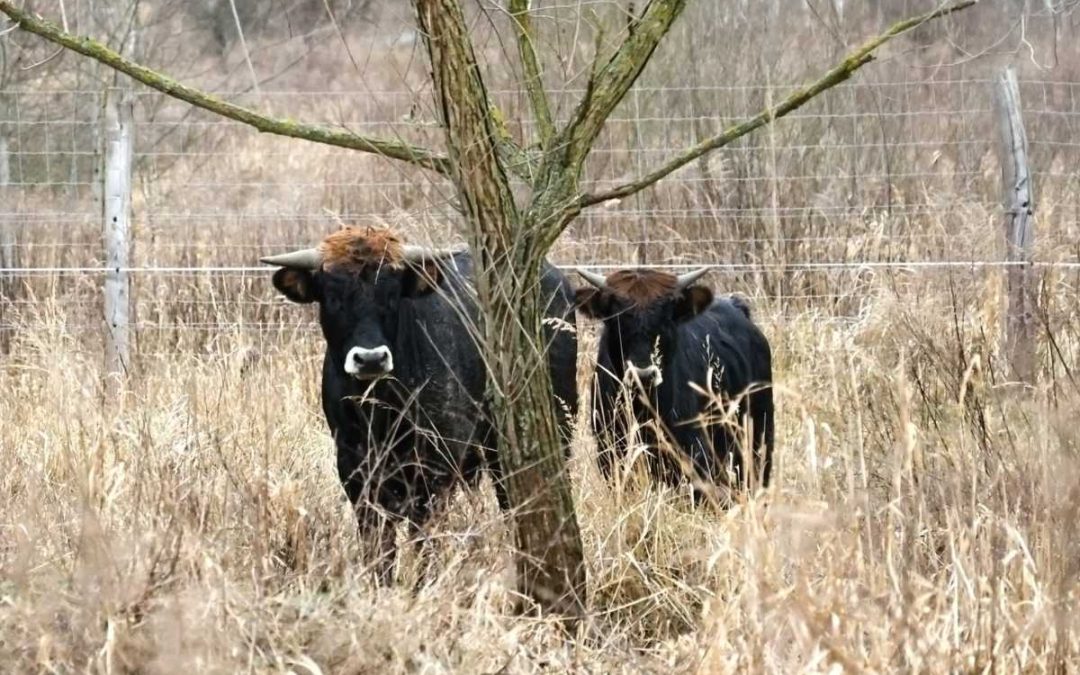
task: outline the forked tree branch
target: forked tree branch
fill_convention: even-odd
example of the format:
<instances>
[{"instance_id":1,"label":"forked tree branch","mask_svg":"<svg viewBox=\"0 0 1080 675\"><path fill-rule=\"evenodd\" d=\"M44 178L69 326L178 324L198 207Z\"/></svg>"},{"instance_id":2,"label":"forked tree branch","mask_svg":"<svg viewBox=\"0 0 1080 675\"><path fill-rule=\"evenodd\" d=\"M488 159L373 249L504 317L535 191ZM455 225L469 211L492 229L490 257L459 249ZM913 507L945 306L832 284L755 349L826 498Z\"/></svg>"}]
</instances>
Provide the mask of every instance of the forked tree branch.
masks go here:
<instances>
[{"instance_id":1,"label":"forked tree branch","mask_svg":"<svg viewBox=\"0 0 1080 675\"><path fill-rule=\"evenodd\" d=\"M560 134L560 140L569 151L571 163L579 164L584 161L607 119L634 84L655 50L688 3L687 0L650 0L638 19L634 22L630 33L612 56L592 77L587 87L587 94L579 104L566 128Z\"/></svg>"},{"instance_id":2,"label":"forked tree branch","mask_svg":"<svg viewBox=\"0 0 1080 675\"><path fill-rule=\"evenodd\" d=\"M539 161L537 150L521 147L513 137L507 125L503 113L495 103L489 100L489 114L496 131L496 148L500 158L508 171L532 184Z\"/></svg>"},{"instance_id":3,"label":"forked tree branch","mask_svg":"<svg viewBox=\"0 0 1080 675\"><path fill-rule=\"evenodd\" d=\"M509 9L514 28L520 58L524 73L524 83L538 127L541 147L546 148L555 134L555 127L547 94L545 90L535 44L535 38L530 13L529 0L509 0Z\"/></svg>"},{"instance_id":4,"label":"forked tree branch","mask_svg":"<svg viewBox=\"0 0 1080 675\"><path fill-rule=\"evenodd\" d=\"M607 201L632 195L654 184L690 162L796 110L823 92L840 84L850 78L854 72L874 59L874 51L886 42L924 23L953 13L977 4L978 0L961 0L955 3L921 15L897 22L882 34L868 40L851 52L838 64L813 83L793 92L779 104L764 110L752 117L728 128L721 133L692 146L657 169L634 181L603 192L585 194L580 197L578 207L583 208Z\"/></svg>"},{"instance_id":5,"label":"forked tree branch","mask_svg":"<svg viewBox=\"0 0 1080 675\"><path fill-rule=\"evenodd\" d=\"M307 124L287 119L269 117L183 84L165 75L127 59L96 40L72 35L53 23L19 9L6 0L0 0L0 11L10 17L22 29L40 36L62 47L94 59L154 89L195 106L250 126L261 132L311 141L379 155L413 164L445 175L449 174L449 159L430 150L397 140L368 137L328 126Z\"/></svg>"}]
</instances>

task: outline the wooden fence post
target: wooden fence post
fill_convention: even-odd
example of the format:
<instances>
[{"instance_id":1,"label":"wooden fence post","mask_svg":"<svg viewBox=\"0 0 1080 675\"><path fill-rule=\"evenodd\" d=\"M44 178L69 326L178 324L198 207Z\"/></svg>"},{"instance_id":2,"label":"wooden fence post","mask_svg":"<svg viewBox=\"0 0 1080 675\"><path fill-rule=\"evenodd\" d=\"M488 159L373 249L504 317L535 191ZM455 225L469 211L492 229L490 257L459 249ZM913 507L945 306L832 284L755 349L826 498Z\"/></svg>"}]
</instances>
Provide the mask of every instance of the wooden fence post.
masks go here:
<instances>
[{"instance_id":1,"label":"wooden fence post","mask_svg":"<svg viewBox=\"0 0 1080 675\"><path fill-rule=\"evenodd\" d=\"M11 270L19 266L16 244L16 217L0 217L0 324L10 324L11 320L6 314L11 307L10 302L16 293L17 278ZM0 210L16 210L10 187L10 155L7 138L3 135L7 130L0 124L0 205ZM0 326L0 355L7 353L12 333L8 326ZM0 116L4 113L4 107L0 99ZM4 95L0 91L0 98Z\"/></svg>"},{"instance_id":2,"label":"wooden fence post","mask_svg":"<svg viewBox=\"0 0 1080 675\"><path fill-rule=\"evenodd\" d=\"M1034 384L1036 378L1035 273L1033 266L1034 224L1034 188L1028 162L1028 144L1021 114L1019 89L1014 69L1009 67L997 78L994 99L998 121L1000 141L1000 161L1002 176L1006 254L1007 310L1005 316L1005 352L1013 379L1028 384Z\"/></svg>"},{"instance_id":3,"label":"wooden fence post","mask_svg":"<svg viewBox=\"0 0 1080 675\"><path fill-rule=\"evenodd\" d=\"M130 357L129 308L130 285L128 271L129 267L133 148L133 104L129 92L111 87L105 97L103 227L103 236L106 260L106 270L104 282L104 302L106 327L105 352L106 373L111 376L121 376L127 372Z\"/></svg>"},{"instance_id":4,"label":"wooden fence post","mask_svg":"<svg viewBox=\"0 0 1080 675\"><path fill-rule=\"evenodd\" d=\"M4 270L16 267L15 229L14 218L9 217L0 222L0 267ZM10 182L10 154L6 137L0 135L0 203L11 205L13 201L7 193ZM5 271L0 273L0 282L9 279L9 274ZM13 206L8 207L14 210Z\"/></svg>"}]
</instances>

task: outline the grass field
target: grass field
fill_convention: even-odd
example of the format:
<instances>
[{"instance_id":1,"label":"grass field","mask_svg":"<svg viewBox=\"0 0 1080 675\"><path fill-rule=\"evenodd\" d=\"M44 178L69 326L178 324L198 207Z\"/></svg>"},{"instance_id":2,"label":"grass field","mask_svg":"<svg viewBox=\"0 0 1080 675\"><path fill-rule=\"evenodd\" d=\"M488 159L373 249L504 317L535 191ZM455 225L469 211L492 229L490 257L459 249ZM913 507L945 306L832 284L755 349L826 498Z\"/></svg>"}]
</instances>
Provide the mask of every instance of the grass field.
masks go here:
<instances>
[{"instance_id":1,"label":"grass field","mask_svg":"<svg viewBox=\"0 0 1080 675\"><path fill-rule=\"evenodd\" d=\"M774 350L778 419L775 485L725 511L690 508L686 495L633 480L611 487L599 478L583 409L570 466L589 575L588 615L574 635L564 635L551 619L515 615L510 534L487 483L479 493L462 493L428 531L435 551L427 566L409 549L391 589L373 585L341 487L319 402L322 344L310 311L274 299L267 273L133 274L135 358L123 381L102 373L100 276L59 272L0 278L0 670L13 672L598 673L1080 672L1080 386L1080 276L1074 267L1038 267L1037 386L1013 384L1000 351L1004 277L1000 267L890 266L901 261L999 260L1001 215L989 78L1005 60L1020 61L1037 191L1037 260L1073 262L1080 247L1076 58L1065 49L1077 18L1038 15L1023 24L1028 47L1003 56L997 20L963 20L923 33L805 112L679 173L656 189L582 218L552 252L559 263L634 262L643 241L650 262L736 262L752 269L709 275L716 291L746 293ZM366 156L263 137L139 94L133 263L145 267L247 266L263 253L313 241L344 219L391 224L418 240L452 240L446 185ZM700 3L604 133L588 180L619 183L718 125L755 110L837 52L832 35L809 16L762 8L725 13ZM100 213L92 199L93 95L69 92L90 87L58 58L46 75L0 96L4 120L19 103L0 230L14 230L17 267L100 265ZM430 94L417 84L425 66L411 47L356 39L362 72L328 39L274 85L307 94L236 96L277 113L432 140ZM248 86L240 53L190 56L202 44L166 21L145 37L153 60L206 75L196 83ZM254 66L268 72L309 43L255 38ZM577 40L551 71L579 73L594 40L579 21L560 24ZM499 44L481 21L479 46L498 89ZM881 18L852 12L836 25L849 43ZM596 335L581 321L580 385L590 378ZM406 19L387 9L369 33L397 35ZM514 134L527 135L520 95L504 103ZM799 44L771 59L758 28ZM705 22L736 37L720 44L695 30Z\"/></svg>"},{"instance_id":2,"label":"grass field","mask_svg":"<svg viewBox=\"0 0 1080 675\"><path fill-rule=\"evenodd\" d=\"M490 491L462 495L432 530L438 554L426 572L406 553L395 589L375 588L365 573L350 515L334 476L332 449L318 406L319 345L311 333L282 339L277 347L254 350L223 334L210 354L178 353L146 361L136 384L113 404L105 395L98 357L81 350L81 336L64 329L62 303L45 300L23 326L0 375L0 405L4 411L0 463L0 655L12 670L197 672L292 669L296 672L528 672L540 670L730 672L928 671L1071 672L1080 657L1077 605L1080 588L1080 460L1075 431L1076 389L1067 379L1030 393L1003 386L988 368L987 317L923 295L935 283L912 286L918 308L885 293L856 322L826 322L810 313L763 321L777 351L779 469L773 490L725 512L693 511L682 495L633 483L611 490L595 473L589 436L579 431L572 471L590 578L589 618L577 635L564 639L547 620L511 616L509 538ZM583 333L583 385L595 336ZM979 286L992 302L995 284Z\"/></svg>"}]
</instances>

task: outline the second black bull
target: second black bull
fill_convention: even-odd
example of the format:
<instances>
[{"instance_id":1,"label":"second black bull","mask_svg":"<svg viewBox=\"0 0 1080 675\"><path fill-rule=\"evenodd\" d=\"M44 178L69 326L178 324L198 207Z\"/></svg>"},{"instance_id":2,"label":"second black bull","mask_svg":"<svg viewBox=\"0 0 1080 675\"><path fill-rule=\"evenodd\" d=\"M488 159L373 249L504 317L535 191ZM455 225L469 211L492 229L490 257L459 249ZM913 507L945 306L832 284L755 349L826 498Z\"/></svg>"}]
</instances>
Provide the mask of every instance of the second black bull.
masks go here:
<instances>
[{"instance_id":1,"label":"second black bull","mask_svg":"<svg viewBox=\"0 0 1080 675\"><path fill-rule=\"evenodd\" d=\"M770 479L774 438L771 350L768 340L751 319L749 306L738 298L715 298L709 287L696 283L708 268L678 276L650 269L619 270L605 277L582 270L578 272L589 285L576 291L579 310L602 324L593 389L593 425L600 447L599 462L602 472L610 478L615 462L626 457L631 443L628 411L635 417L647 449L646 463L654 477L672 485L693 478L697 498L718 484L744 488L755 484L767 486Z\"/></svg>"}]
</instances>

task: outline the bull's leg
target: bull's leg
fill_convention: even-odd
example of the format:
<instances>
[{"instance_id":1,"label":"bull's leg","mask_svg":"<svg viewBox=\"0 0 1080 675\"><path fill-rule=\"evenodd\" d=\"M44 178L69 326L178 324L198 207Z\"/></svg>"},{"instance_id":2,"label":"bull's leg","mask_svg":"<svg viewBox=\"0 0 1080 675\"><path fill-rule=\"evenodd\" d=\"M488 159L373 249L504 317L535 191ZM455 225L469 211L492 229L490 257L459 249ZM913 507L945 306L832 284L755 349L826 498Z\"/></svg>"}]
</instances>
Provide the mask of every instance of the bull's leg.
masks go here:
<instances>
[{"instance_id":1,"label":"bull's leg","mask_svg":"<svg viewBox=\"0 0 1080 675\"><path fill-rule=\"evenodd\" d=\"M746 465L743 454L752 450L743 447L742 433L726 424L713 424L705 437L711 445L706 454L710 461L710 479L718 490L717 497L721 505L729 507L738 493L746 491L747 486Z\"/></svg>"},{"instance_id":2,"label":"bull's leg","mask_svg":"<svg viewBox=\"0 0 1080 675\"><path fill-rule=\"evenodd\" d=\"M358 525L358 534L362 545L363 555L378 584L382 586L390 586L393 582L395 564L397 556L396 531L397 520L385 517L375 506L365 500L358 503L355 508Z\"/></svg>"},{"instance_id":3,"label":"bull's leg","mask_svg":"<svg viewBox=\"0 0 1080 675\"><path fill-rule=\"evenodd\" d=\"M377 581L381 585L392 585L397 552L395 539L397 519L386 517L376 503L375 495L378 491L372 489L368 482L371 467L363 465L358 455L351 448L338 444L337 467L340 481L356 516L359 536L366 560L370 561Z\"/></svg>"},{"instance_id":4,"label":"bull's leg","mask_svg":"<svg viewBox=\"0 0 1080 675\"><path fill-rule=\"evenodd\" d=\"M681 472L690 474L684 477L691 481L693 503L698 506L707 501L716 501L723 505L729 500L730 484L727 478L728 462L731 461L732 438L729 432L723 425L715 424L703 428L689 425L681 425L674 433L673 437L679 452L683 453Z\"/></svg>"},{"instance_id":5,"label":"bull's leg","mask_svg":"<svg viewBox=\"0 0 1080 675\"><path fill-rule=\"evenodd\" d=\"M497 438L494 428L488 420L489 413L485 412L483 421L479 423L476 436L479 441L479 450L482 454L483 464L492 480L497 502L501 512L508 513L510 509L510 502L499 456Z\"/></svg>"},{"instance_id":6,"label":"bull's leg","mask_svg":"<svg viewBox=\"0 0 1080 675\"><path fill-rule=\"evenodd\" d=\"M416 566L418 571L416 577L413 590L418 591L436 576L432 570L435 557L435 546L434 541L429 532L428 525L432 517L434 509L430 507L419 510L413 515L420 520L409 520L408 539L416 557Z\"/></svg>"},{"instance_id":7,"label":"bull's leg","mask_svg":"<svg viewBox=\"0 0 1080 675\"><path fill-rule=\"evenodd\" d=\"M486 452L488 456L487 464L488 470L492 479L497 501L501 512L506 513L510 512L511 506L504 474L497 450L488 448Z\"/></svg>"},{"instance_id":8,"label":"bull's leg","mask_svg":"<svg viewBox=\"0 0 1080 675\"><path fill-rule=\"evenodd\" d=\"M772 456L775 432L774 428L772 392L771 387L754 393L750 396L750 411L753 427L753 441L756 465L755 472L760 478L761 487L768 487L770 481L772 466Z\"/></svg>"},{"instance_id":9,"label":"bull's leg","mask_svg":"<svg viewBox=\"0 0 1080 675\"><path fill-rule=\"evenodd\" d=\"M363 493L363 481L359 471L360 463L358 455L350 448L342 446L339 442L337 449L337 469L342 486L351 504L356 508Z\"/></svg>"},{"instance_id":10,"label":"bull's leg","mask_svg":"<svg viewBox=\"0 0 1080 675\"><path fill-rule=\"evenodd\" d=\"M739 421L741 428L750 423L750 438L746 439L745 434L729 432L730 439L729 444L738 487L741 491L750 491L759 487L767 487L770 481L774 432L774 423L772 417L772 392L770 388L749 394L740 410Z\"/></svg>"}]
</instances>

